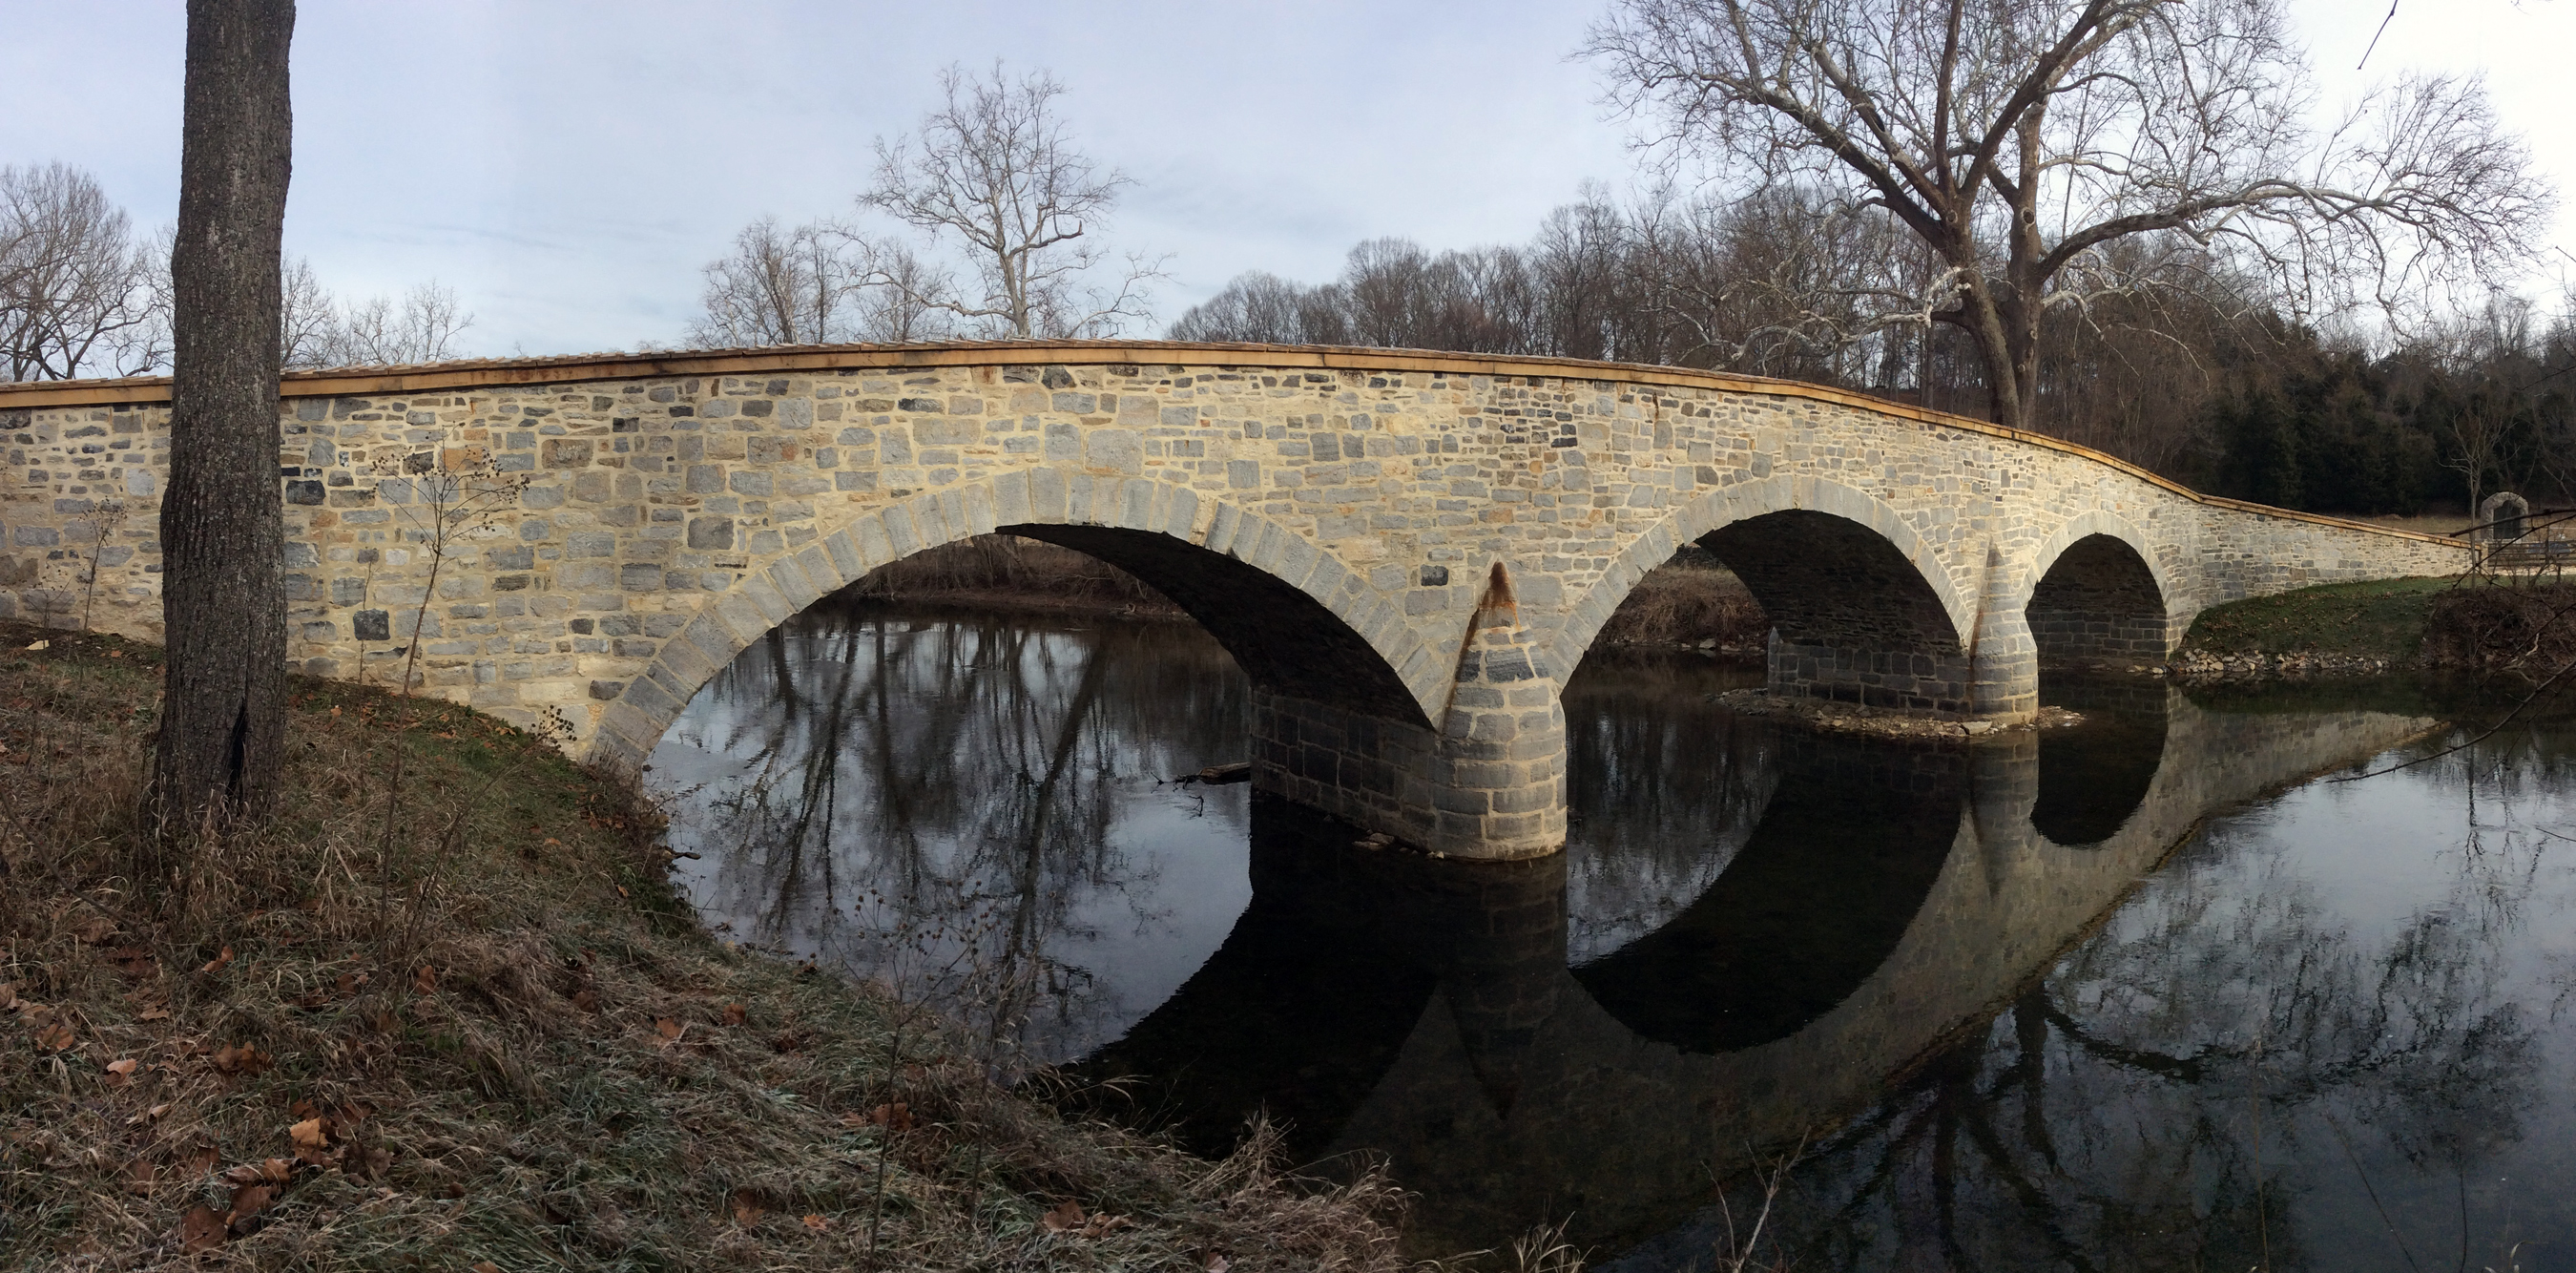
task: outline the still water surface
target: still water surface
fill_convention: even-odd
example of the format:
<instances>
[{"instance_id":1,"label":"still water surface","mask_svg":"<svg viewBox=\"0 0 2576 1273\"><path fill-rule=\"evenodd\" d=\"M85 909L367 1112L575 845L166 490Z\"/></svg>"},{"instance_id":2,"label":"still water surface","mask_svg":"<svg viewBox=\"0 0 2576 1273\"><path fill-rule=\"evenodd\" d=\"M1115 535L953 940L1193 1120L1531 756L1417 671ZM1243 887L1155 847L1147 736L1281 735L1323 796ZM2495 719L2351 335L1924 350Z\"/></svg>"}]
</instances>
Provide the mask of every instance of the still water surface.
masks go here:
<instances>
[{"instance_id":1,"label":"still water surface","mask_svg":"<svg viewBox=\"0 0 2576 1273\"><path fill-rule=\"evenodd\" d=\"M746 652L689 706L653 758L655 778L687 793L676 832L694 897L731 936L894 981L976 1021L1005 1068L1042 1064L1127 1083L1136 1110L1204 1152L1222 1152L1255 1109L1288 1123L1295 1152L1323 1166L1376 1157L1420 1197L1408 1227L1422 1254L1501 1245L1536 1223L1562 1221L1602 1268L1722 1268L1760 1217L1762 1257L1812 1269L2576 1269L2576 720L2531 718L2471 750L2358 782L2332 780L2434 753L2496 705L2406 685L2189 695L2162 686L2051 684L2047 699L2084 711L2084 725L1963 752L1814 737L1731 716L1711 699L1749 678L1696 658L1589 660L1567 689L1574 825L1566 853L1539 863L1470 866L1354 847L1351 832L1244 788L1168 781L1245 755L1246 683L1219 647L1189 626L1007 620L822 606Z\"/></svg>"}]
</instances>

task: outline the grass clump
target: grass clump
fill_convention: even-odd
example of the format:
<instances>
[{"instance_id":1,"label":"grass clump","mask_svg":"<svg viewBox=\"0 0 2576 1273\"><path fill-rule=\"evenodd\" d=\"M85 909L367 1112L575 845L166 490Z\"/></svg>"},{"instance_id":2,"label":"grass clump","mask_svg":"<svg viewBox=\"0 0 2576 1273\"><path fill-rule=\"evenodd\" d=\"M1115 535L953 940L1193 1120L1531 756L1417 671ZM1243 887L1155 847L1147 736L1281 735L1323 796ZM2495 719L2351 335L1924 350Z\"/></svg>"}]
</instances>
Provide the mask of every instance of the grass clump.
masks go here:
<instances>
[{"instance_id":1,"label":"grass clump","mask_svg":"<svg viewBox=\"0 0 2576 1273\"><path fill-rule=\"evenodd\" d=\"M114 640L0 629L0 1268L525 1269L1004 1268L1394 1268L1393 1191L1375 1176L1328 1191L1273 1171L1278 1139L1259 1129L1229 1160L1213 1165L1111 1127L1070 1119L998 1086L941 1025L865 986L712 941L669 888L657 814L633 789L574 767L545 740L454 706L335 683L295 684L283 815L260 834L186 846L169 878L137 878L143 831L134 818L159 675L155 650Z\"/></svg>"},{"instance_id":2,"label":"grass clump","mask_svg":"<svg viewBox=\"0 0 2576 1273\"><path fill-rule=\"evenodd\" d=\"M1755 598L1738 577L1705 551L1692 548L1641 576L1595 638L1598 643L1628 646L1701 646L1733 654L1761 654L1771 624Z\"/></svg>"},{"instance_id":3,"label":"grass clump","mask_svg":"<svg viewBox=\"0 0 2576 1273\"><path fill-rule=\"evenodd\" d=\"M2199 616L2185 637L2183 649L2220 655L2333 653L2385 660L2393 664L2414 662L2422 649L2429 609L2435 598L2456 585L2449 578L2406 578L2391 580L2323 585L2211 607Z\"/></svg>"}]
</instances>

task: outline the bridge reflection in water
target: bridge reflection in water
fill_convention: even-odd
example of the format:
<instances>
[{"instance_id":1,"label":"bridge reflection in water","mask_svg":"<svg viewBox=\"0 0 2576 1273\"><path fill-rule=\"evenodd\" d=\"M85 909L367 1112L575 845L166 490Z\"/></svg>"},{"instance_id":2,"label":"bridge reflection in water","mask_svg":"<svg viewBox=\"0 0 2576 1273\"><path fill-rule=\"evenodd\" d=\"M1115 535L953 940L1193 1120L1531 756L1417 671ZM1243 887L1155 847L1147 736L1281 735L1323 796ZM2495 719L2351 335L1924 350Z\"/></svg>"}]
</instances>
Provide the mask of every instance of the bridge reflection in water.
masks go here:
<instances>
[{"instance_id":1,"label":"bridge reflection in water","mask_svg":"<svg viewBox=\"0 0 2576 1273\"><path fill-rule=\"evenodd\" d=\"M1422 1252L1493 1246L1538 1220L1571 1217L1576 1240L1613 1249L1676 1225L1710 1200L1712 1177L1859 1115L1905 1075L2008 1010L2211 813L2396 745L2432 722L2392 712L2214 712L2163 686L2057 687L2050 700L2088 712L2086 725L1960 747L1910 747L1789 733L1733 718L1709 701L1710 677L1661 666L1589 665L1566 697L1575 826L1567 853L1532 862L1469 864L1359 847L1352 829L1286 802L1220 789L1189 828L1169 820L1178 797L1140 780L1213 760L1242 708L1221 668L1169 657L1118 661L1098 630L1042 659L989 628L920 668L984 668L985 684L944 671L959 700L908 718L883 711L909 684L886 660L882 625L801 673L782 647L770 672L736 663L730 707L696 705L655 761L687 772L692 756L765 756L770 779L738 788L701 839L718 853L700 888L752 936L869 968L864 932L887 894L921 926L1002 913L968 938L1035 995L1001 1014L1060 1021L1029 1044L1084 1077L1123 1079L1124 1099L1212 1153L1227 1149L1250 1111L1268 1110L1303 1159L1379 1155L1419 1198L1408 1224ZM1215 932L1231 906L1242 907L1204 962L1161 979L1066 957L1064 939L1131 923L1164 964L1193 959L1188 931ZM1247 835L1249 890L1207 903L1172 884ZM795 700L814 729L779 734L758 701L820 673L845 682ZM990 731L938 732L983 711ZM1095 994L1088 1032L1066 1005ZM1013 754L983 745L1016 730Z\"/></svg>"}]
</instances>

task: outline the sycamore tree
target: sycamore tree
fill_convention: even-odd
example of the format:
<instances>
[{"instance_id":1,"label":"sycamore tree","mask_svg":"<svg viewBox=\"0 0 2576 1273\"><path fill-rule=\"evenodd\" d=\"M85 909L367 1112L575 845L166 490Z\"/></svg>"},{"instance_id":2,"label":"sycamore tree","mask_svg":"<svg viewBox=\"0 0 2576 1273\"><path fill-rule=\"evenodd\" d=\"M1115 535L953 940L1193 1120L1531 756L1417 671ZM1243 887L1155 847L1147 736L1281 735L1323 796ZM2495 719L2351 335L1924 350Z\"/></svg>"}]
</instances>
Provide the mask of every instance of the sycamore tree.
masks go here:
<instances>
[{"instance_id":1,"label":"sycamore tree","mask_svg":"<svg viewBox=\"0 0 2576 1273\"><path fill-rule=\"evenodd\" d=\"M295 15L292 0L192 0L188 2L179 217L172 259L174 357L169 482L160 513L167 681L154 757L151 800L165 836L261 819L273 808L284 751L285 630L279 421L282 223L290 171L291 133L288 56Z\"/></svg>"},{"instance_id":2,"label":"sycamore tree","mask_svg":"<svg viewBox=\"0 0 2576 1273\"><path fill-rule=\"evenodd\" d=\"M2272 303L2310 314L2367 303L2401 318L2439 311L2458 288L2526 269L2554 198L2520 140L2502 129L2477 78L2409 76L2382 87L2322 127L2308 117L2314 90L2302 54L2287 36L2284 0L1616 0L1583 49L1603 67L1611 101L1648 125L1643 141L1673 162L1699 161L1716 184L1742 197L1787 189L1824 202L1826 215L1886 218L1923 244L1928 268L1891 274L1851 324L1854 340L1899 324L1955 326L1976 345L1998 423L2029 428L2040 391L2043 317L2198 284L2215 268L2266 280Z\"/></svg>"}]
</instances>

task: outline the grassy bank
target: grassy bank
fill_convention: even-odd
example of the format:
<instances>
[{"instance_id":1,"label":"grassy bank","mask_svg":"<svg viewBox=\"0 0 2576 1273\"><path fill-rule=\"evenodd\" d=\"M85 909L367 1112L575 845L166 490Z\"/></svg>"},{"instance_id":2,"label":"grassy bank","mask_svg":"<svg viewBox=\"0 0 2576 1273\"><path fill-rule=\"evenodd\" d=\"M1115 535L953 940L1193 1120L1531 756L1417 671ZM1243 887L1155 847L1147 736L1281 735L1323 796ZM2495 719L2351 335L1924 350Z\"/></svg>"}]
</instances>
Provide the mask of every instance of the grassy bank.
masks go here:
<instances>
[{"instance_id":1,"label":"grassy bank","mask_svg":"<svg viewBox=\"0 0 2576 1273\"><path fill-rule=\"evenodd\" d=\"M2321 586L2216 606L2200 615L2184 639L2182 657L2323 655L2381 661L2391 666L2548 674L2576 658L2576 585L2519 578L2417 578Z\"/></svg>"},{"instance_id":2,"label":"grassy bank","mask_svg":"<svg viewBox=\"0 0 2576 1273\"><path fill-rule=\"evenodd\" d=\"M1392 1191L1376 1181L1325 1191L1279 1179L1257 1138L1217 1165L1001 1090L931 1017L825 973L712 942L667 887L656 813L629 790L571 766L546 742L458 708L351 686L297 683L284 814L264 835L194 847L166 877L146 875L132 812L160 674L150 648L0 627L0 1265L11 1268L598 1269L1017 1267L1210 1269L1395 1267Z\"/></svg>"},{"instance_id":3,"label":"grassy bank","mask_svg":"<svg viewBox=\"0 0 2576 1273\"><path fill-rule=\"evenodd\" d=\"M2329 653L2381 659L2396 663L2413 662L2420 653L2432 601L2455 585L2446 578L2413 578L2360 583L2324 585L2216 606L2200 614L2186 635L2182 649L2221 655Z\"/></svg>"},{"instance_id":4,"label":"grassy bank","mask_svg":"<svg viewBox=\"0 0 2576 1273\"><path fill-rule=\"evenodd\" d=\"M1156 590L1130 574L1077 550L1009 535L985 535L917 553L875 569L849 588L852 595L865 599L945 606L966 606L992 612L1030 614L1116 614L1129 617L1179 620L1188 616Z\"/></svg>"}]
</instances>

